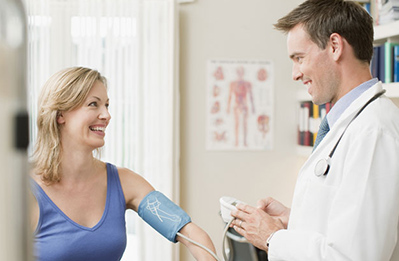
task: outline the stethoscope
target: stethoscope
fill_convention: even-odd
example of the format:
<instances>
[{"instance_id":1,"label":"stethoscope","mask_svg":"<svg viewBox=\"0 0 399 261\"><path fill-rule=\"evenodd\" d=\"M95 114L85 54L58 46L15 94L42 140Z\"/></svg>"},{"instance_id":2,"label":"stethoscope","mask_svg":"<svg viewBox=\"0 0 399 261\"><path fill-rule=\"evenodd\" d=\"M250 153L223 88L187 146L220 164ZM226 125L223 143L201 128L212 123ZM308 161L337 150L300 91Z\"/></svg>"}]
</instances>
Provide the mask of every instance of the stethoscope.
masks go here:
<instances>
[{"instance_id":1,"label":"stethoscope","mask_svg":"<svg viewBox=\"0 0 399 261\"><path fill-rule=\"evenodd\" d=\"M330 168L330 164L332 156L333 156L335 151L343 136L349 126L357 117L368 105L379 97L386 92L386 90L382 90L373 96L357 113L348 124L341 135L337 142L326 159L320 159L317 163L314 171L316 176L319 177L323 176L328 174Z\"/></svg>"}]
</instances>

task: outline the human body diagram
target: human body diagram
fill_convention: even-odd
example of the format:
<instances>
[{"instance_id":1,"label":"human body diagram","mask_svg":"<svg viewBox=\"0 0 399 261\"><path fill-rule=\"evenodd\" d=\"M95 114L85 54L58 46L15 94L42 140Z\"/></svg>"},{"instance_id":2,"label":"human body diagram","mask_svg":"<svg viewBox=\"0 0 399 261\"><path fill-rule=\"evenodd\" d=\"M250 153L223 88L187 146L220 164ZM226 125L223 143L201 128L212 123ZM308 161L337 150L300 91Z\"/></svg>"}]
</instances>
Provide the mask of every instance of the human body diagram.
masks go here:
<instances>
[{"instance_id":1,"label":"human body diagram","mask_svg":"<svg viewBox=\"0 0 399 261\"><path fill-rule=\"evenodd\" d=\"M239 146L240 125L242 125L242 130L243 140L244 146L247 146L247 135L249 106L248 105L248 97L251 104L252 109L252 113L255 113L254 100L253 102L252 84L248 81L244 80L244 67L237 67L237 73L238 79L230 83L229 95L228 96L227 111L228 115L230 112L231 102L234 95L233 110L235 122L235 146Z\"/></svg>"},{"instance_id":2,"label":"human body diagram","mask_svg":"<svg viewBox=\"0 0 399 261\"><path fill-rule=\"evenodd\" d=\"M272 148L273 100L273 66L271 61L246 61L225 60L221 61L213 60L208 63L208 85L207 94L208 98L207 117L207 149L214 150L263 150Z\"/></svg>"}]
</instances>

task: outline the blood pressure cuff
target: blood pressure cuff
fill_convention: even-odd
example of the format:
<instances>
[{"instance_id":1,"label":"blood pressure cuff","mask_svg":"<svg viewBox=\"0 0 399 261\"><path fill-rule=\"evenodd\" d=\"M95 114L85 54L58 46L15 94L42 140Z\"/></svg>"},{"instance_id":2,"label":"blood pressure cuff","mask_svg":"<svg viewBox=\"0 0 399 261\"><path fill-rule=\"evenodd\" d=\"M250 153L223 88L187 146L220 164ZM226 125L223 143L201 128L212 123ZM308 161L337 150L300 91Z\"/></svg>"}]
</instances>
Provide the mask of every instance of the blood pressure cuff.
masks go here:
<instances>
[{"instance_id":1,"label":"blood pressure cuff","mask_svg":"<svg viewBox=\"0 0 399 261\"><path fill-rule=\"evenodd\" d=\"M176 237L177 232L179 232L181 228L191 221L191 219L187 213L160 192L156 191L152 191L145 196L141 202L138 209L138 215L147 223L151 226L157 231L170 241L175 243L177 242Z\"/></svg>"}]
</instances>

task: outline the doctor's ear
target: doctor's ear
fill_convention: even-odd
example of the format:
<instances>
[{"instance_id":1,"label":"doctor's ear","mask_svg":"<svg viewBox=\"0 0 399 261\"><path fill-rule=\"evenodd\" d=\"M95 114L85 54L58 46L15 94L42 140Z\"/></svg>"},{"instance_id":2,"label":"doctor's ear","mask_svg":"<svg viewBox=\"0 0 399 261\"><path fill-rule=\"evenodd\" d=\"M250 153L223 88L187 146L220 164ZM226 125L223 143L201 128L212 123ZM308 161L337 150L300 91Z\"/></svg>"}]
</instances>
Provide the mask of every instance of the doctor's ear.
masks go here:
<instances>
[{"instance_id":1,"label":"doctor's ear","mask_svg":"<svg viewBox=\"0 0 399 261\"><path fill-rule=\"evenodd\" d=\"M65 118L64 120L63 113L60 111L57 112L57 116L56 120L57 118L57 123L60 124L66 123L65 122Z\"/></svg>"},{"instance_id":2,"label":"doctor's ear","mask_svg":"<svg viewBox=\"0 0 399 261\"><path fill-rule=\"evenodd\" d=\"M338 33L334 33L330 35L329 43L329 47L331 51L331 53L335 61L339 60L343 52L344 42L344 40L341 35L337 34Z\"/></svg>"}]
</instances>

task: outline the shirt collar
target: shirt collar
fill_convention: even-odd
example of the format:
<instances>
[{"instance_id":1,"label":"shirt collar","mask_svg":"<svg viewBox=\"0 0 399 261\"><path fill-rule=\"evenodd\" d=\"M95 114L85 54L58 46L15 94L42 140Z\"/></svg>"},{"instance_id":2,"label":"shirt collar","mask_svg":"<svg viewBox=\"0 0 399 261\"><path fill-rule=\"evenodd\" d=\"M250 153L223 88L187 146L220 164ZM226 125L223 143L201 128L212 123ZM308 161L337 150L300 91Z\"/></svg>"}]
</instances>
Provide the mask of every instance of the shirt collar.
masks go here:
<instances>
[{"instance_id":1,"label":"shirt collar","mask_svg":"<svg viewBox=\"0 0 399 261\"><path fill-rule=\"evenodd\" d=\"M377 78L374 78L370 80L361 84L355 88L353 89L336 102L329 112L326 117L327 117L328 124L330 128L330 130L345 110L349 107L351 103L355 100L364 92L370 88L374 85L377 84L378 80Z\"/></svg>"}]
</instances>

